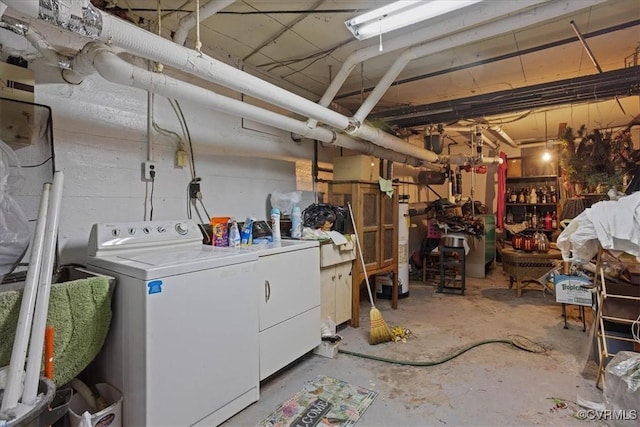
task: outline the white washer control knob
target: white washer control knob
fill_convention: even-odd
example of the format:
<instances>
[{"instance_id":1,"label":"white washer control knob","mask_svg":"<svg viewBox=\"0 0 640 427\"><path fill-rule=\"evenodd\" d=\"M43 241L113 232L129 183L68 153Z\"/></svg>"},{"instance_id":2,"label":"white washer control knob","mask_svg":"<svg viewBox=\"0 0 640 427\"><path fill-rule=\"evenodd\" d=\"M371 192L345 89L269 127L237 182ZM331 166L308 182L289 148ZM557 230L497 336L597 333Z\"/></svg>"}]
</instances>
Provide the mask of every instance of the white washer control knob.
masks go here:
<instances>
[{"instance_id":1,"label":"white washer control knob","mask_svg":"<svg viewBox=\"0 0 640 427\"><path fill-rule=\"evenodd\" d=\"M144 227L143 230L143 231L145 234L149 234L151 231L152 230L148 227Z\"/></svg>"},{"instance_id":2,"label":"white washer control knob","mask_svg":"<svg viewBox=\"0 0 640 427\"><path fill-rule=\"evenodd\" d=\"M175 229L178 234L182 235L186 235L189 231L188 226L182 223L178 223L175 225Z\"/></svg>"},{"instance_id":3,"label":"white washer control knob","mask_svg":"<svg viewBox=\"0 0 640 427\"><path fill-rule=\"evenodd\" d=\"M163 226L159 226L158 225L157 230L160 233L164 233L166 232L166 228Z\"/></svg>"}]
</instances>

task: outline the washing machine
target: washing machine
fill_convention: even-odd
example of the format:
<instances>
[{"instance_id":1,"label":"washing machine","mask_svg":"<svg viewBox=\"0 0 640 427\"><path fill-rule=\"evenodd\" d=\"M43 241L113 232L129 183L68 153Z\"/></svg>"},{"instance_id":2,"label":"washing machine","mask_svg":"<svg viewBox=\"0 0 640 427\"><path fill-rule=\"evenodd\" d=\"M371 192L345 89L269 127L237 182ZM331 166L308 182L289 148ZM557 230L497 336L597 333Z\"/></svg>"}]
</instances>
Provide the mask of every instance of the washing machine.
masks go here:
<instances>
[{"instance_id":1,"label":"washing machine","mask_svg":"<svg viewBox=\"0 0 640 427\"><path fill-rule=\"evenodd\" d=\"M123 426L170 426L217 425L259 399L258 325L257 254L202 245L202 235L196 223L189 221L155 221L125 223L95 224L90 233L87 263L91 270L115 277L116 283L112 300L113 317L107 340L95 363L104 379L123 393Z\"/></svg>"}]
</instances>

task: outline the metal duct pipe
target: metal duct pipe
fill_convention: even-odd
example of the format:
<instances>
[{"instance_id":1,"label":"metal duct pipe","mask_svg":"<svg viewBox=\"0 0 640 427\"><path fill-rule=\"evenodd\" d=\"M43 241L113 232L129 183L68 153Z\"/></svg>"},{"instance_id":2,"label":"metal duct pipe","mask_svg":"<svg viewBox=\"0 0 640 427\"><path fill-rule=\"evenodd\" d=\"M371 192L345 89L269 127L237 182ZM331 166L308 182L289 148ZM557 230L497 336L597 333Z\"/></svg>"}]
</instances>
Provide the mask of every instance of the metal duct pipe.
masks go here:
<instances>
[{"instance_id":1,"label":"metal duct pipe","mask_svg":"<svg viewBox=\"0 0 640 427\"><path fill-rule=\"evenodd\" d=\"M0 28L4 28L22 36L26 38L31 44L40 54L47 63L62 69L64 80L71 84L80 84L83 79L71 70L71 58L60 54L52 47L44 37L30 27L27 23L8 17L4 17L0 23Z\"/></svg>"},{"instance_id":2,"label":"metal duct pipe","mask_svg":"<svg viewBox=\"0 0 640 427\"><path fill-rule=\"evenodd\" d=\"M329 106L342 86L357 64L381 55L418 44L443 38L460 31L459 22L464 22L464 28L469 28L544 2L550 0L539 0L533 1L529 0L521 1L516 0L507 2L486 2L468 7L452 15L448 15L439 20L412 32L400 36L385 38L383 44L384 50L380 52L378 44L359 49L349 55L323 95L318 104L324 106ZM313 127L318 122L309 118L308 123Z\"/></svg>"},{"instance_id":3,"label":"metal duct pipe","mask_svg":"<svg viewBox=\"0 0 640 427\"><path fill-rule=\"evenodd\" d=\"M58 15L56 11L50 11L46 14L40 14L39 0L3 0L11 8L32 18L43 19L58 26L123 49L135 55L164 64L203 79L237 91L301 115L315 119L339 130L351 130L358 127L360 137L388 149L429 162L437 162L438 156L429 150L419 149L401 139L365 124L357 123L352 119L260 79L206 55L171 42L121 19L102 12L90 4L86 5L83 18L80 22ZM306 132L293 131L304 136Z\"/></svg>"},{"instance_id":4,"label":"metal duct pipe","mask_svg":"<svg viewBox=\"0 0 640 427\"><path fill-rule=\"evenodd\" d=\"M180 19L178 27L175 32L173 38L174 42L180 45L184 45L189 32L197 23L197 14L195 11ZM236 1L234 0L212 0L200 7L199 14L200 23Z\"/></svg>"},{"instance_id":5,"label":"metal duct pipe","mask_svg":"<svg viewBox=\"0 0 640 427\"><path fill-rule=\"evenodd\" d=\"M601 3L607 0L586 0L569 2L558 1L537 5L532 9L512 15L497 21L488 23L478 27L454 34L448 37L407 49L402 53L381 79L373 90L368 96L354 116L356 122L362 122L369 114L401 72L410 61L454 47L489 38L529 26L551 18L555 18ZM352 135L358 136L357 132Z\"/></svg>"},{"instance_id":6,"label":"metal duct pipe","mask_svg":"<svg viewBox=\"0 0 640 427\"><path fill-rule=\"evenodd\" d=\"M314 139L373 155L377 157L395 161L402 161L416 165L421 164L421 160L402 155L391 150L385 150L366 142L356 141L344 135L339 135L329 129L322 127L312 129L308 128L304 122L237 100L220 95L214 92L192 84L184 82L163 74L150 72L127 62L117 56L109 46L98 42L89 42L74 59L73 64L74 70L86 74L96 71L105 79L116 84L137 88L172 99L186 99L201 106L232 115L248 118L257 122L302 135L307 138Z\"/></svg>"}]
</instances>

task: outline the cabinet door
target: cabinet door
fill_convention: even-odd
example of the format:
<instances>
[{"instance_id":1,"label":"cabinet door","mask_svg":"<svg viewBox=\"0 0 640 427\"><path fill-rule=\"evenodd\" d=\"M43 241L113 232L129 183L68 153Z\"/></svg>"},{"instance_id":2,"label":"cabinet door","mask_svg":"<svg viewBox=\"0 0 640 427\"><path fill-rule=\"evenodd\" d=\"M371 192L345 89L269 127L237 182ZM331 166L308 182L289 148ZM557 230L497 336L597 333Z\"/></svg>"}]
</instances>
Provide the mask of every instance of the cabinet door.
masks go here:
<instances>
[{"instance_id":1,"label":"cabinet door","mask_svg":"<svg viewBox=\"0 0 640 427\"><path fill-rule=\"evenodd\" d=\"M336 265L334 270L335 278L335 315L334 320L338 325L351 319L352 280L352 270L353 262L349 262Z\"/></svg>"},{"instance_id":2,"label":"cabinet door","mask_svg":"<svg viewBox=\"0 0 640 427\"><path fill-rule=\"evenodd\" d=\"M378 267L381 253L380 240L380 194L382 194L377 187L370 185L359 185L358 205L357 209L354 213L359 234L363 257L368 270Z\"/></svg>"},{"instance_id":3,"label":"cabinet door","mask_svg":"<svg viewBox=\"0 0 640 427\"><path fill-rule=\"evenodd\" d=\"M335 314L336 312L336 276L335 265L320 269L321 295L321 318L324 322L328 317L337 322Z\"/></svg>"},{"instance_id":4,"label":"cabinet door","mask_svg":"<svg viewBox=\"0 0 640 427\"><path fill-rule=\"evenodd\" d=\"M319 248L312 248L261 256L258 261L260 306L260 331L293 317L307 310L320 305L320 289Z\"/></svg>"}]
</instances>

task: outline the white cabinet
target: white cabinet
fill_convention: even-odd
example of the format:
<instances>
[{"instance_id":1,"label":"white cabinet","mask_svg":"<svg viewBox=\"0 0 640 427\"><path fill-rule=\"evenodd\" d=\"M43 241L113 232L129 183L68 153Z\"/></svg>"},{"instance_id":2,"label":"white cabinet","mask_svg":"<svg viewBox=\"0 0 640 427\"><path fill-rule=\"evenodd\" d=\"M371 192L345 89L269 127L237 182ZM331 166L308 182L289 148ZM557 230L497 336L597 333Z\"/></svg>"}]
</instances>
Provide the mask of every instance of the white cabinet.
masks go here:
<instances>
[{"instance_id":1,"label":"white cabinet","mask_svg":"<svg viewBox=\"0 0 640 427\"><path fill-rule=\"evenodd\" d=\"M296 245L282 242L288 247L275 251L260 251L258 260L259 294L260 301L259 316L259 340L260 380L263 380L319 345L321 336L320 329L320 287L319 248L317 242L302 242Z\"/></svg>"},{"instance_id":2,"label":"white cabinet","mask_svg":"<svg viewBox=\"0 0 640 427\"><path fill-rule=\"evenodd\" d=\"M355 251L353 245L346 249L329 242L321 245L320 252L321 313L321 318L323 321L330 317L336 324L341 324L352 319L351 318L352 274L353 262L355 258Z\"/></svg>"}]
</instances>

